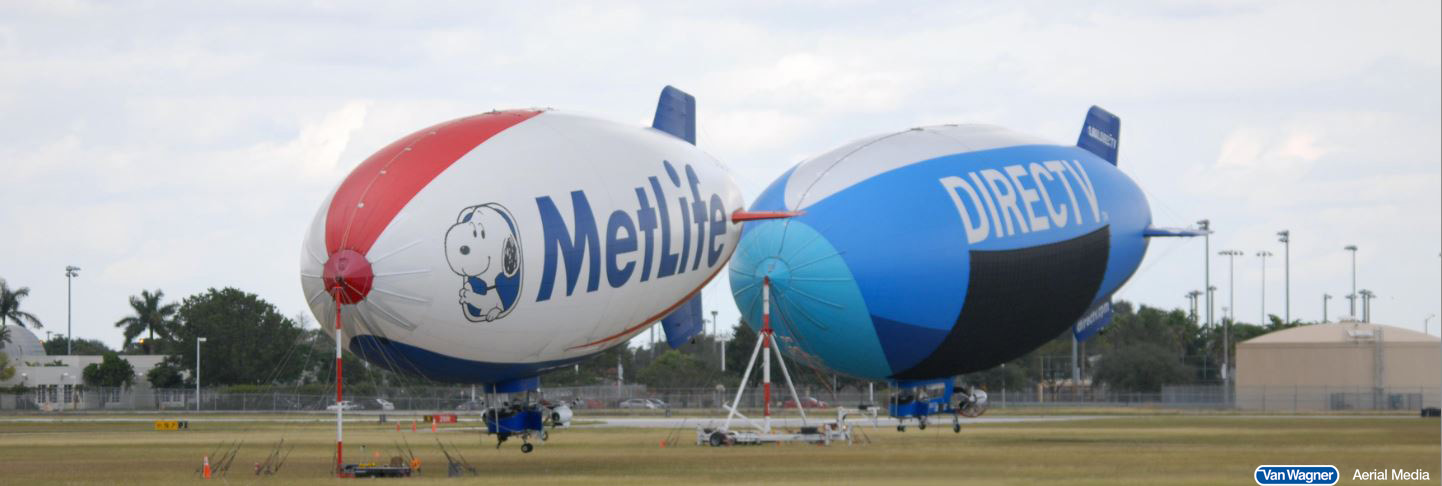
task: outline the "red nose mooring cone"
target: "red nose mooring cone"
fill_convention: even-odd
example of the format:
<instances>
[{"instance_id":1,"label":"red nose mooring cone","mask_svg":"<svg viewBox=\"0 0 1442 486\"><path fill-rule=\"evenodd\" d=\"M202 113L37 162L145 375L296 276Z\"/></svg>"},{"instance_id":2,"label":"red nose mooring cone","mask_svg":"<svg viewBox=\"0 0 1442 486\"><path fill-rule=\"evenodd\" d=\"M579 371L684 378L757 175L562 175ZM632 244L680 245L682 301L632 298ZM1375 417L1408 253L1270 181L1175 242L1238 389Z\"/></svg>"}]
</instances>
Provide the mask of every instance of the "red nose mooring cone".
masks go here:
<instances>
[{"instance_id":1,"label":"red nose mooring cone","mask_svg":"<svg viewBox=\"0 0 1442 486\"><path fill-rule=\"evenodd\" d=\"M366 297L371 289L374 277L370 263L363 255L353 250L343 249L332 254L324 266L323 278L326 286L326 291L341 303L349 305L358 303Z\"/></svg>"}]
</instances>

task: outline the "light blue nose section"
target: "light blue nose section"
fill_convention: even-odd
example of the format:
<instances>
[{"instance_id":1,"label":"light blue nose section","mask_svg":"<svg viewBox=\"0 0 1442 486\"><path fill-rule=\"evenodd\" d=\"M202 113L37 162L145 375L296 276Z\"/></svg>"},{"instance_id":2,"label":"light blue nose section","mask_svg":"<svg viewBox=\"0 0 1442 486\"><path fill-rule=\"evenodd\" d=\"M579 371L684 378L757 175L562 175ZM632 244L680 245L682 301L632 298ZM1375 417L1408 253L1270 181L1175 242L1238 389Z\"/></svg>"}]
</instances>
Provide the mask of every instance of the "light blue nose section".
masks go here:
<instances>
[{"instance_id":1,"label":"light blue nose section","mask_svg":"<svg viewBox=\"0 0 1442 486\"><path fill-rule=\"evenodd\" d=\"M734 299L751 327L759 330L762 322L762 281L768 276L771 281L771 325L777 340L787 355L805 364L849 375L867 377L892 375L860 290L840 253L819 233L803 222L794 218L789 220L750 223L730 264L730 280Z\"/></svg>"}]
</instances>

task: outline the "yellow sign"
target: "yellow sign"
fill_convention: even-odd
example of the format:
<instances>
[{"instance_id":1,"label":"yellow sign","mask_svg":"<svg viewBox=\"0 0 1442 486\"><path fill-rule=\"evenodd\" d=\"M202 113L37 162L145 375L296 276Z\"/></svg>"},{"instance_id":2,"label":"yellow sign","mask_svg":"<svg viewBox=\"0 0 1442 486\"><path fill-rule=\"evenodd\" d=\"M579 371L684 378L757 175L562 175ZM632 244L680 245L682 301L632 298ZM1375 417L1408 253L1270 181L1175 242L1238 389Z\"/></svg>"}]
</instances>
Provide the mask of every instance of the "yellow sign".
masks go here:
<instances>
[{"instance_id":1,"label":"yellow sign","mask_svg":"<svg viewBox=\"0 0 1442 486\"><path fill-rule=\"evenodd\" d=\"M183 429L188 429L188 421L167 420L154 421L154 429L160 431L177 431Z\"/></svg>"}]
</instances>

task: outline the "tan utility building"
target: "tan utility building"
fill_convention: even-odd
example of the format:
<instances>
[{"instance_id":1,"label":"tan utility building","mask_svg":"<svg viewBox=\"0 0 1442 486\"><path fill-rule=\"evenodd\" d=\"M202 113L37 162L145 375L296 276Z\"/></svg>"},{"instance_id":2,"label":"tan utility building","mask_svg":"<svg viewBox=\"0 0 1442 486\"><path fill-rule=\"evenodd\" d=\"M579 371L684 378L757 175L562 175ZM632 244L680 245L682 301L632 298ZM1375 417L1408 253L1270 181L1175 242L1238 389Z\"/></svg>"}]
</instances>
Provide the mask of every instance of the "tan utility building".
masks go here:
<instances>
[{"instance_id":1,"label":"tan utility building","mask_svg":"<svg viewBox=\"0 0 1442 486\"><path fill-rule=\"evenodd\" d=\"M1378 324L1347 321L1297 327L1267 334L1239 343L1236 349L1236 406L1243 409L1264 410L1347 410L1351 409L1418 410L1425 406L1437 406L1442 388L1442 355L1439 338L1408 329Z\"/></svg>"}]
</instances>

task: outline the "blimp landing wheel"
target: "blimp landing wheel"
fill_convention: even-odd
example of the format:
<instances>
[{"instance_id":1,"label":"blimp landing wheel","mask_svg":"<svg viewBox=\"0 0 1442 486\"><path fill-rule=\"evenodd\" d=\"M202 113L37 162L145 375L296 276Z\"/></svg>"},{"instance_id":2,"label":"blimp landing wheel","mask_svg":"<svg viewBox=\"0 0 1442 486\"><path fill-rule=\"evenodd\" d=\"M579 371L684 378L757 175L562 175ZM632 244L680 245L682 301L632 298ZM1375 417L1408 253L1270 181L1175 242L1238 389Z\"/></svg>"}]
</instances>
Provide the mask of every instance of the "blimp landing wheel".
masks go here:
<instances>
[{"instance_id":1,"label":"blimp landing wheel","mask_svg":"<svg viewBox=\"0 0 1442 486\"><path fill-rule=\"evenodd\" d=\"M548 440L548 431L544 430L539 431L539 436L540 440L544 442L544 441Z\"/></svg>"},{"instance_id":2,"label":"blimp landing wheel","mask_svg":"<svg viewBox=\"0 0 1442 486\"><path fill-rule=\"evenodd\" d=\"M905 432L906 428L906 426L904 425L899 425L901 424L897 425L897 431L900 432Z\"/></svg>"},{"instance_id":3,"label":"blimp landing wheel","mask_svg":"<svg viewBox=\"0 0 1442 486\"><path fill-rule=\"evenodd\" d=\"M927 427L927 423L924 419L920 421L918 426L920 430L925 430Z\"/></svg>"},{"instance_id":4,"label":"blimp landing wheel","mask_svg":"<svg viewBox=\"0 0 1442 486\"><path fill-rule=\"evenodd\" d=\"M959 434L961 430L961 427L959 423L953 425L953 429L954 433L958 433Z\"/></svg>"},{"instance_id":5,"label":"blimp landing wheel","mask_svg":"<svg viewBox=\"0 0 1442 486\"><path fill-rule=\"evenodd\" d=\"M524 443L523 445L522 443L520 450L524 453L529 453L533 451L534 447L532 444L528 443Z\"/></svg>"}]
</instances>

